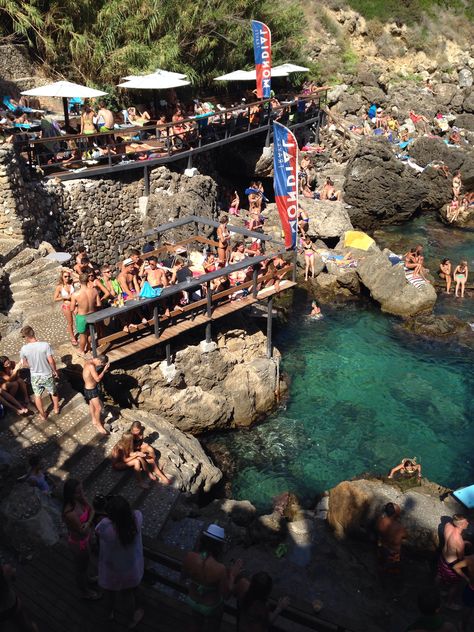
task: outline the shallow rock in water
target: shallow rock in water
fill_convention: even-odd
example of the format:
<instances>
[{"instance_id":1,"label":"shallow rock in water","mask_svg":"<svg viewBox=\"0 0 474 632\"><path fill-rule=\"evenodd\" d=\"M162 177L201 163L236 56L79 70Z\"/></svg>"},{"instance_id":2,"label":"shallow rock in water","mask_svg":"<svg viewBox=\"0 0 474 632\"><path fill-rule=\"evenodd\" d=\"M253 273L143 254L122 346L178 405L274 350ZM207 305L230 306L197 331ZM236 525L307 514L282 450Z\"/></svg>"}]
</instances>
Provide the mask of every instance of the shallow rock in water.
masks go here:
<instances>
[{"instance_id":1,"label":"shallow rock in water","mask_svg":"<svg viewBox=\"0 0 474 632\"><path fill-rule=\"evenodd\" d=\"M200 516L211 522L217 521L221 525L223 520L227 521L230 520L240 527L247 527L257 517L257 511L253 504L247 500L221 499L216 499L199 512Z\"/></svg>"},{"instance_id":2,"label":"shallow rock in water","mask_svg":"<svg viewBox=\"0 0 474 632\"><path fill-rule=\"evenodd\" d=\"M156 415L144 410L123 410L119 422L124 433L135 420L141 421L145 428L145 440L153 446L160 456L159 461L160 467L168 477L173 478L175 487L184 492L197 493L201 491L207 492L222 479L222 473L211 461L196 438L179 430L170 423Z\"/></svg>"},{"instance_id":3,"label":"shallow rock in water","mask_svg":"<svg viewBox=\"0 0 474 632\"><path fill-rule=\"evenodd\" d=\"M371 297L381 305L382 311L401 316L412 316L422 312L432 310L436 302L437 294L432 284L426 283L420 287L415 287L407 281L404 270L403 265L392 266L387 256L376 247L372 246L364 258L359 260L356 270L361 282L370 292Z\"/></svg>"},{"instance_id":4,"label":"shallow rock in water","mask_svg":"<svg viewBox=\"0 0 474 632\"><path fill-rule=\"evenodd\" d=\"M418 335L434 338L441 338L457 336L461 334L471 334L471 329L468 323L465 322L453 315L421 314L413 318L405 321L404 326L407 330Z\"/></svg>"},{"instance_id":5,"label":"shallow rock in water","mask_svg":"<svg viewBox=\"0 0 474 632\"><path fill-rule=\"evenodd\" d=\"M440 497L446 490L424 479L421 486L402 492L396 484L391 484L376 480L342 481L329 492L329 501L328 522L337 537L342 538L352 535L364 536L370 538L375 536L375 522L382 512L384 505L390 501L399 504L402 510L402 523L408 531L407 546L419 552L428 553L435 552L439 546L439 525L445 522L446 516L464 512L462 506L450 496L441 502Z\"/></svg>"}]
</instances>

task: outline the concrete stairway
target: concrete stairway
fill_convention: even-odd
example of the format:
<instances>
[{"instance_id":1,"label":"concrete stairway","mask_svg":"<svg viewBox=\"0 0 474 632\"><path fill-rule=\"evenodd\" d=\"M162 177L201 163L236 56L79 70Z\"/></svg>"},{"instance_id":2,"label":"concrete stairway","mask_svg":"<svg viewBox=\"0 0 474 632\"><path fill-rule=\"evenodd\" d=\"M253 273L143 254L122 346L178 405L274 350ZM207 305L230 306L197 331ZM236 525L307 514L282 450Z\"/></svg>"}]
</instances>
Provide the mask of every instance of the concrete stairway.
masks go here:
<instances>
[{"instance_id":1,"label":"concrete stairway","mask_svg":"<svg viewBox=\"0 0 474 632\"><path fill-rule=\"evenodd\" d=\"M26 469L27 457L33 453L41 455L48 471L62 483L68 476L82 480L88 497L91 501L96 493L109 494L124 494L133 506L144 510L144 532L152 538L158 535L179 495L179 490L155 482L149 490L140 489L131 472L114 472L111 467L109 457L111 450L119 438L118 434L104 436L97 433L90 419L89 409L82 395L73 390L63 374L59 388L61 400L61 411L59 415L50 414L46 422L41 421L38 416L19 417L11 414L0 420L0 448L8 452L16 463L24 464ZM57 263L40 256L37 250L22 247L22 242L0 240L0 257L4 256L4 269L8 272L13 305L9 313L10 329L0 343L1 353L17 360L22 341L19 335L19 329L26 324L32 325L40 339L46 340L52 344L59 370L64 367L63 358L71 369L82 370L82 362L69 342L64 319L58 304L53 302L52 296L61 268Z\"/></svg>"}]
</instances>

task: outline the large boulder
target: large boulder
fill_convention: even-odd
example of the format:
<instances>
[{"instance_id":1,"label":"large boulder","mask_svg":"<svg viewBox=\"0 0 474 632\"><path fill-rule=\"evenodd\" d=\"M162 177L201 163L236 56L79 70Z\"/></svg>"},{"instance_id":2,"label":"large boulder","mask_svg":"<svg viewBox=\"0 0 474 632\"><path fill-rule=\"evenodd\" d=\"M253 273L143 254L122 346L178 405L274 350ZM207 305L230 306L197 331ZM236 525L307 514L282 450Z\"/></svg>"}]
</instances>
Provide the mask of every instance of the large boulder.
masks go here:
<instances>
[{"instance_id":1,"label":"large boulder","mask_svg":"<svg viewBox=\"0 0 474 632\"><path fill-rule=\"evenodd\" d=\"M428 283L418 288L408 283L402 264L393 266L386 255L373 245L368 252L366 257L359 260L356 270L361 282L370 292L371 297L380 304L382 311L405 317L412 316L425 311L430 311L434 307L437 297L436 292L432 284Z\"/></svg>"},{"instance_id":2,"label":"large boulder","mask_svg":"<svg viewBox=\"0 0 474 632\"><path fill-rule=\"evenodd\" d=\"M313 200L312 199L300 197L300 207L305 210L310 220L309 224L308 233L311 237L323 239L341 237L346 231L354 229L347 210L342 202Z\"/></svg>"},{"instance_id":3,"label":"large boulder","mask_svg":"<svg viewBox=\"0 0 474 632\"><path fill-rule=\"evenodd\" d=\"M273 409L277 402L277 362L266 357L266 337L255 324L247 322L247 332L240 328L217 334L217 344L189 345L176 353L174 363L169 367L164 363L141 364L138 368L128 369L126 373L116 370L111 388L115 389L113 395L117 401L132 403L143 409L153 412L183 431L197 434L211 430L247 426L260 419Z\"/></svg>"},{"instance_id":4,"label":"large boulder","mask_svg":"<svg viewBox=\"0 0 474 632\"><path fill-rule=\"evenodd\" d=\"M39 489L24 483L20 483L13 486L10 492L0 505L0 528L5 542L20 552L26 552L39 547L55 545L59 540L60 535L59 516L59 510L55 507L51 498L43 493Z\"/></svg>"},{"instance_id":5,"label":"large boulder","mask_svg":"<svg viewBox=\"0 0 474 632\"><path fill-rule=\"evenodd\" d=\"M375 480L362 480L344 481L329 491L329 507L327 519L336 536L341 539L353 535L371 538L375 536L375 524L386 503L393 502L399 504L402 510L401 520L408 532L407 545L414 550L423 553L433 553L439 548L439 526L446 521L446 516L461 512L463 508L454 498L448 497L442 502L439 496L447 490L425 480L419 487L403 492L397 485Z\"/></svg>"},{"instance_id":6,"label":"large boulder","mask_svg":"<svg viewBox=\"0 0 474 632\"><path fill-rule=\"evenodd\" d=\"M350 207L348 211L351 222L358 228L367 229L387 224L401 223L411 218L414 213L418 210L425 195L426 187L417 174L395 157L389 144L384 139L364 139L360 143L355 153L347 165L344 193L345 201Z\"/></svg>"},{"instance_id":7,"label":"large boulder","mask_svg":"<svg viewBox=\"0 0 474 632\"><path fill-rule=\"evenodd\" d=\"M170 423L159 416L146 411L130 410L123 410L118 425L122 431L126 431L134 420L140 421L145 425L147 434L146 439L155 449L159 455L160 466L173 481L174 486L184 492L197 493L202 491L209 492L215 484L221 480L223 474L212 462L205 452L197 439L190 434L184 433Z\"/></svg>"},{"instance_id":8,"label":"large boulder","mask_svg":"<svg viewBox=\"0 0 474 632\"><path fill-rule=\"evenodd\" d=\"M425 337L442 339L446 338L461 337L461 338L467 334L471 337L472 330L468 323L464 322L456 316L447 314L443 315L437 314L421 314L405 321L404 326L407 330L417 335L420 335Z\"/></svg>"}]
</instances>

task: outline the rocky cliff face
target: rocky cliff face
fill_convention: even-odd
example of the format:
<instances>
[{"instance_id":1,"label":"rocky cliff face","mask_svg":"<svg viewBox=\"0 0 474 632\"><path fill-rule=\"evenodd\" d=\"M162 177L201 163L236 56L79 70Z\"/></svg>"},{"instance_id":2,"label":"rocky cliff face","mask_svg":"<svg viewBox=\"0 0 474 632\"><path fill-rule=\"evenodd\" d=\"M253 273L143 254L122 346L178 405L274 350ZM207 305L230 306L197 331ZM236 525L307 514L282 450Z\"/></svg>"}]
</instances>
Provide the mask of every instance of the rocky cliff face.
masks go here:
<instances>
[{"instance_id":1,"label":"rocky cliff face","mask_svg":"<svg viewBox=\"0 0 474 632\"><path fill-rule=\"evenodd\" d=\"M277 402L276 394L278 379L277 359L268 359L265 354L266 348L266 337L251 323L247 323L245 329L233 329L217 335L217 344L189 346L178 352L173 365L166 367L166 363L147 364L135 369L127 370L127 374L136 384L130 391L131 398L141 409L153 412L183 431L198 434L207 431L249 426L272 410ZM114 371L115 380L120 386L120 372Z\"/></svg>"}]
</instances>

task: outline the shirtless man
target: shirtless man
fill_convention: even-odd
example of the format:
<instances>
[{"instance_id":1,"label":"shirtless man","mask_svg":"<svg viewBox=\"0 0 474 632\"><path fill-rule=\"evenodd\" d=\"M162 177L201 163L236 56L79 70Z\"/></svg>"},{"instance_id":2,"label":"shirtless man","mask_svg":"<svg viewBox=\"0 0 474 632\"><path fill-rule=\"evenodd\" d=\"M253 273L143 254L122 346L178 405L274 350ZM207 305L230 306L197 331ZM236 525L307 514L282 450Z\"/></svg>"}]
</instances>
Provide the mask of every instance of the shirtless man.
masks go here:
<instances>
[{"instance_id":1,"label":"shirtless man","mask_svg":"<svg viewBox=\"0 0 474 632\"><path fill-rule=\"evenodd\" d=\"M71 311L76 314L76 330L79 335L79 345L80 351L78 355L84 358L90 346L88 328L85 316L94 312L101 307L101 303L99 293L95 287L89 287L88 283L89 279L88 274L79 274L80 289L76 292L72 294L71 303Z\"/></svg>"},{"instance_id":2,"label":"shirtless man","mask_svg":"<svg viewBox=\"0 0 474 632\"><path fill-rule=\"evenodd\" d=\"M446 607L455 610L461 609L454 601L459 588L459 582L458 575L454 567L458 562L464 559L465 543L462 536L463 531L467 528L469 524L467 519L461 514L454 514L452 523L447 523L444 528L444 546L438 561L437 576L437 581L443 584L448 591Z\"/></svg>"},{"instance_id":3,"label":"shirtless man","mask_svg":"<svg viewBox=\"0 0 474 632\"><path fill-rule=\"evenodd\" d=\"M98 386L99 382L101 382L109 368L110 364L106 355L100 355L97 357L86 361L84 366L82 375L84 383L84 397L89 406L90 411L93 424L101 434L108 434L101 421L102 403ZM103 367L103 371L99 374L96 369Z\"/></svg>"},{"instance_id":4,"label":"shirtless man","mask_svg":"<svg viewBox=\"0 0 474 632\"><path fill-rule=\"evenodd\" d=\"M132 258L126 258L123 262L121 271L117 278L122 289L128 296L132 296L136 293L138 296L140 289L138 279L134 262Z\"/></svg>"},{"instance_id":5,"label":"shirtless man","mask_svg":"<svg viewBox=\"0 0 474 632\"><path fill-rule=\"evenodd\" d=\"M461 632L467 632L468 626L474 606L474 555L469 555L462 560L456 563L453 567L458 576L467 582L462 593L462 600L464 609L461 626Z\"/></svg>"},{"instance_id":6,"label":"shirtless man","mask_svg":"<svg viewBox=\"0 0 474 632\"><path fill-rule=\"evenodd\" d=\"M140 271L140 275L142 279L147 280L150 285L154 288L164 287L168 286L168 282L166 272L164 269L158 267L158 262L157 257L151 255L148 259L148 266L146 266L146 262L141 266Z\"/></svg>"},{"instance_id":7,"label":"shirtless man","mask_svg":"<svg viewBox=\"0 0 474 632\"><path fill-rule=\"evenodd\" d=\"M388 574L397 575L400 573L400 557L402 541L408 536L407 531L400 522L401 509L399 505L391 502L385 505L382 515L378 519L376 525L376 531L378 535L378 556L379 566L381 570Z\"/></svg>"}]
</instances>

